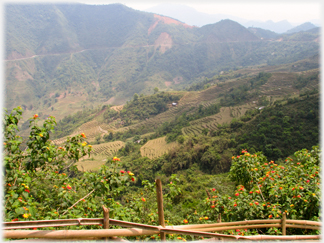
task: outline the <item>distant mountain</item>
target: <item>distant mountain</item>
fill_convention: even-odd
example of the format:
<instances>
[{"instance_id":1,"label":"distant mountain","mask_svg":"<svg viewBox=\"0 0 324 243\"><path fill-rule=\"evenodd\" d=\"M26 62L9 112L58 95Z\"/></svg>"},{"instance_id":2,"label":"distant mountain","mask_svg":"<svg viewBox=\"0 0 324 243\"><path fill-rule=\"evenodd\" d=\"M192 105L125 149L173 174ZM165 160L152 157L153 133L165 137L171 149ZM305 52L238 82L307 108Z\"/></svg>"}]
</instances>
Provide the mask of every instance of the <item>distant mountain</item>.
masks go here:
<instances>
[{"instance_id":1,"label":"distant mountain","mask_svg":"<svg viewBox=\"0 0 324 243\"><path fill-rule=\"evenodd\" d=\"M286 32L287 34L294 33L302 31L305 31L318 27L313 24L309 22L306 22L287 31Z\"/></svg>"},{"instance_id":2,"label":"distant mountain","mask_svg":"<svg viewBox=\"0 0 324 243\"><path fill-rule=\"evenodd\" d=\"M253 21L226 14L208 14L200 12L192 8L185 5L169 3L163 3L147 9L145 11L154 13L173 18L178 20L189 25L200 27L206 25L215 23L225 19L230 19L234 21L239 23L245 27L248 28L248 27L259 28L272 31L276 33L284 33L289 30L295 27L297 25L288 22L287 20L276 22L269 20L265 22L259 21ZM314 20L317 24L318 20Z\"/></svg>"},{"instance_id":3,"label":"distant mountain","mask_svg":"<svg viewBox=\"0 0 324 243\"><path fill-rule=\"evenodd\" d=\"M234 21L227 19L225 20L220 21L217 23L203 26L198 30L204 37L200 40L210 42L216 42L223 41L221 42L230 41L255 41L260 39L250 32L244 27L238 23Z\"/></svg>"},{"instance_id":4,"label":"distant mountain","mask_svg":"<svg viewBox=\"0 0 324 243\"><path fill-rule=\"evenodd\" d=\"M235 16L224 14L208 14L200 12L192 8L185 5L168 3L163 3L147 9L145 11L154 13L174 18L178 20L187 24L199 27L206 25L215 23L220 21L224 19L230 19L237 22L242 23L248 21L246 20Z\"/></svg>"},{"instance_id":5,"label":"distant mountain","mask_svg":"<svg viewBox=\"0 0 324 243\"><path fill-rule=\"evenodd\" d=\"M320 42L320 37L319 39L320 32L320 28L318 27L316 27L308 30L295 32L291 33L287 33L280 35L280 39L284 40L285 41L307 41Z\"/></svg>"},{"instance_id":6,"label":"distant mountain","mask_svg":"<svg viewBox=\"0 0 324 243\"><path fill-rule=\"evenodd\" d=\"M267 30L260 28L249 27L248 30L252 33L258 37L262 39L274 39L278 37L280 35L272 31L268 30Z\"/></svg>"},{"instance_id":7,"label":"distant mountain","mask_svg":"<svg viewBox=\"0 0 324 243\"><path fill-rule=\"evenodd\" d=\"M273 22L272 20L269 20L265 22L255 21L249 21L243 24L243 26L248 27L262 28L263 29L272 31L278 33L283 33L290 29L294 27L293 25L286 20L281 21L277 22Z\"/></svg>"},{"instance_id":8,"label":"distant mountain","mask_svg":"<svg viewBox=\"0 0 324 243\"><path fill-rule=\"evenodd\" d=\"M319 46L319 33L300 33L296 36L276 41L267 41L235 21L227 19L198 28L166 16L134 10L121 4L99 5L73 4L6 4L5 9L5 43L6 47L5 58L5 78L6 108L22 105L30 111L41 108L48 114L60 109L55 115L64 115L92 105L109 104L123 104L135 94L152 94L156 86L160 91L171 90L180 90L197 81L212 77L223 71L261 64L279 64L297 61L318 54ZM301 40L295 43L291 38Z\"/></svg>"}]
</instances>

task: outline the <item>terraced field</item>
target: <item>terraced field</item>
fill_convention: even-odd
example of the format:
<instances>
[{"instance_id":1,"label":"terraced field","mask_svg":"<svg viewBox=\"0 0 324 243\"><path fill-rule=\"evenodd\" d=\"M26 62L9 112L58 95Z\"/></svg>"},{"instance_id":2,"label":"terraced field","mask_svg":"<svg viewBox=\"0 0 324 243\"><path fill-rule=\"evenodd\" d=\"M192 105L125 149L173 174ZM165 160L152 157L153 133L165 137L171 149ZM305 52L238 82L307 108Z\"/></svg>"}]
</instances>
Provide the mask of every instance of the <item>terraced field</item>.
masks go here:
<instances>
[{"instance_id":1,"label":"terraced field","mask_svg":"<svg viewBox=\"0 0 324 243\"><path fill-rule=\"evenodd\" d=\"M204 128L208 129L209 131L218 130L217 126L220 124L229 123L233 118L237 118L244 115L247 110L251 109L255 109L255 104L251 103L245 105L233 107L222 107L220 112L217 114L196 120L190 122L190 126L189 127L185 127L182 129L182 133L187 136L197 136L201 134Z\"/></svg>"},{"instance_id":2,"label":"terraced field","mask_svg":"<svg viewBox=\"0 0 324 243\"><path fill-rule=\"evenodd\" d=\"M99 155L111 156L115 155L120 148L124 147L125 143L121 141L113 141L115 142L101 143L103 144L93 145L92 148L92 153L94 156Z\"/></svg>"},{"instance_id":3,"label":"terraced field","mask_svg":"<svg viewBox=\"0 0 324 243\"><path fill-rule=\"evenodd\" d=\"M109 109L112 109L118 112L120 112L123 108L124 105L119 105L121 106L113 106Z\"/></svg>"},{"instance_id":4,"label":"terraced field","mask_svg":"<svg viewBox=\"0 0 324 243\"><path fill-rule=\"evenodd\" d=\"M174 148L179 145L178 144L177 142L167 143L165 139L167 137L161 137L153 140L149 140L145 145L141 147L140 151L142 156L145 157L152 159L159 157L166 153L173 148Z\"/></svg>"}]
</instances>

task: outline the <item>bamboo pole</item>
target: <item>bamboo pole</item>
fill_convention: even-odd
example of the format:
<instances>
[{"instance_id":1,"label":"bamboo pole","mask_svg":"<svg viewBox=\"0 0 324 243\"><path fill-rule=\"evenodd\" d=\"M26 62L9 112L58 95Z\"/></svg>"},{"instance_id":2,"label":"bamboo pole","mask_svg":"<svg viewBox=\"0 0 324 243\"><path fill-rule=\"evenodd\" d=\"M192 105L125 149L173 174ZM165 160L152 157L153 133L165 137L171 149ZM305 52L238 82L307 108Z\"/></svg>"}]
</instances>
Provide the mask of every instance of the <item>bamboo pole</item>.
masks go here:
<instances>
[{"instance_id":1,"label":"bamboo pole","mask_svg":"<svg viewBox=\"0 0 324 243\"><path fill-rule=\"evenodd\" d=\"M282 233L282 235L286 235L286 214L284 211L281 223Z\"/></svg>"},{"instance_id":2,"label":"bamboo pole","mask_svg":"<svg viewBox=\"0 0 324 243\"><path fill-rule=\"evenodd\" d=\"M287 218L286 223L296 224L311 225L318 226L322 226L322 222L313 221L305 220L288 220Z\"/></svg>"},{"instance_id":3,"label":"bamboo pole","mask_svg":"<svg viewBox=\"0 0 324 243\"><path fill-rule=\"evenodd\" d=\"M219 213L218 216L217 223L221 223L221 213ZM223 233L221 230L219 233Z\"/></svg>"},{"instance_id":4,"label":"bamboo pole","mask_svg":"<svg viewBox=\"0 0 324 243\"><path fill-rule=\"evenodd\" d=\"M52 227L66 226L85 225L98 225L103 224L103 218L96 218L88 219L81 218L77 219L69 219L51 220L29 221L25 221L5 222L4 225L4 229L27 229L31 228ZM143 224L135 223L124 221L112 219L110 219L109 222L111 225L115 225L123 227L135 228L150 229L158 229L158 226L147 225Z\"/></svg>"},{"instance_id":5,"label":"bamboo pole","mask_svg":"<svg viewBox=\"0 0 324 243\"><path fill-rule=\"evenodd\" d=\"M257 225L239 226L235 226L219 227L201 228L187 228L184 230L191 230L203 232L216 231L221 231L237 229L246 229L263 228L267 228L278 227L282 226L279 224L259 224L261 225ZM178 227L177 229L179 229Z\"/></svg>"},{"instance_id":6,"label":"bamboo pole","mask_svg":"<svg viewBox=\"0 0 324 243\"><path fill-rule=\"evenodd\" d=\"M318 240L322 238L321 235L302 235L286 236L282 236L264 235L257 235L255 236L247 236L244 238L251 240L305 240L316 239Z\"/></svg>"},{"instance_id":7,"label":"bamboo pole","mask_svg":"<svg viewBox=\"0 0 324 243\"><path fill-rule=\"evenodd\" d=\"M276 223L280 223L281 221L280 219L276 219L274 220L252 220L246 221L228 222L221 223L205 224L196 224L188 225L170 226L166 226L168 227L179 228L183 229L190 228L206 228L224 226L248 225L257 224L261 224L272 223L270 224Z\"/></svg>"},{"instance_id":8,"label":"bamboo pole","mask_svg":"<svg viewBox=\"0 0 324 243\"><path fill-rule=\"evenodd\" d=\"M302 225L286 224L286 228L295 228L308 229L317 230L321 230L321 227L312 226Z\"/></svg>"},{"instance_id":9,"label":"bamboo pole","mask_svg":"<svg viewBox=\"0 0 324 243\"><path fill-rule=\"evenodd\" d=\"M105 229L109 229L109 209L107 208L103 205L102 208L103 206L103 217L104 215L103 222L103 228ZM105 238L103 239L107 241L108 241L108 237L107 237Z\"/></svg>"},{"instance_id":10,"label":"bamboo pole","mask_svg":"<svg viewBox=\"0 0 324 243\"><path fill-rule=\"evenodd\" d=\"M145 230L133 228L129 229L114 229L92 230L64 230L56 231L48 230L44 231L32 230L17 230L13 231L9 230L4 231L4 238L36 238L59 239L82 239L91 237L100 238L104 237L121 236L130 236L147 235L151 235L159 233L172 233L190 235L210 237L216 237L224 239L249 240L302 240L317 239L321 239L320 235L293 236L267 236L263 235L253 236L248 236L226 235L214 233L209 233L193 231L176 229L164 228L160 227L159 230Z\"/></svg>"},{"instance_id":11,"label":"bamboo pole","mask_svg":"<svg viewBox=\"0 0 324 243\"><path fill-rule=\"evenodd\" d=\"M157 199L158 207L159 225L162 225L160 226L165 227L164 215L163 206L163 197L162 188L162 184L160 179L156 179L156 185ZM166 236L165 233L161 233L160 236L162 241L164 241L166 240Z\"/></svg>"},{"instance_id":12,"label":"bamboo pole","mask_svg":"<svg viewBox=\"0 0 324 243\"><path fill-rule=\"evenodd\" d=\"M99 238L109 237L116 236L132 236L147 235L151 235L160 233L160 230L147 230L135 228L128 229L111 229L89 230L56 230L58 231L52 230L7 230L3 231L4 238L11 238L15 239L22 238L38 238L59 239L64 239L79 238L79 239L92 237Z\"/></svg>"}]
</instances>

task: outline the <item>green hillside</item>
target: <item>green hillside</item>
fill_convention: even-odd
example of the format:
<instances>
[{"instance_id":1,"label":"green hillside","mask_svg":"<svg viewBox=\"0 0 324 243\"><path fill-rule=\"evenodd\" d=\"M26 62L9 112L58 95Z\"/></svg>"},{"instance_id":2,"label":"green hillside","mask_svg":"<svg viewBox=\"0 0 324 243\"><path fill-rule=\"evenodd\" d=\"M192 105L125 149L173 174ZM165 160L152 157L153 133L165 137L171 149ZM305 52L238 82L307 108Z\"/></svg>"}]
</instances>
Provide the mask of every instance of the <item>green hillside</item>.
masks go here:
<instances>
[{"instance_id":1,"label":"green hillside","mask_svg":"<svg viewBox=\"0 0 324 243\"><path fill-rule=\"evenodd\" d=\"M10 109L21 104L26 111L24 117L34 113L53 114L60 119L67 115L86 108L90 109L105 104L121 105L130 100L135 93L144 95L153 94L155 86L161 91L180 90L207 78L211 78L223 71L235 70L250 66L263 64L274 65L295 62L318 54L320 44L315 41L319 34L313 34L299 32L298 42L287 39L280 41L272 41L262 40L247 29L232 20L226 20L199 28L192 27L170 18L134 10L120 4L113 4L101 6L78 4L7 4L5 13L6 24L5 33L6 41L5 86L7 97L4 105Z\"/></svg>"}]
</instances>

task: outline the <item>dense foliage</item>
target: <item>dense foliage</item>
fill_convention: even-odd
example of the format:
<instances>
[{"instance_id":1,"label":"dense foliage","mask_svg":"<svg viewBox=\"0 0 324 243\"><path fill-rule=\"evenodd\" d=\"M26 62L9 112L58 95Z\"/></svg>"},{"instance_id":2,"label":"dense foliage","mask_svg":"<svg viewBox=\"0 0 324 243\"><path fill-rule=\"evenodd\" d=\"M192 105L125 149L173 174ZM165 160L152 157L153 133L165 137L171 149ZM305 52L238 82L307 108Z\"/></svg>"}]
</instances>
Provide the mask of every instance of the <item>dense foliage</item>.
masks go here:
<instances>
[{"instance_id":1,"label":"dense foliage","mask_svg":"<svg viewBox=\"0 0 324 243\"><path fill-rule=\"evenodd\" d=\"M317 146L309 150L303 149L279 164L268 160L261 153L251 154L244 150L241 155L233 156L229 177L238 188L234 191L231 183L226 176L210 176L198 171L210 168L210 157L203 155L199 167L196 163L183 166L183 173L172 174L173 170L160 163L151 163L146 157L147 163L136 159L130 163L126 163L115 157L104 165L96 172L79 172L74 165L79 158L91 152L91 146L84 141L86 134L81 134L67 139L66 143L58 147L49 141L49 136L55 125L55 117L49 117L42 126L38 125L38 114L34 115L30 122L31 133L24 152L20 150L21 137L17 135L19 121L23 110L19 107L4 116L4 163L5 167L4 188L4 221L36 220L61 218L102 217L101 204L110 208L110 216L115 219L157 225L158 220L154 176L154 171L160 171L163 183L165 219L167 225L210 223L216 221L220 214L223 221L281 218L283 213L287 214L288 219L319 220L320 190L320 153ZM219 140L204 150L211 156L216 156L227 146L223 140ZM259 230L224 231L224 233L245 235L263 233ZM319 234L314 230L288 229L288 234ZM185 145L198 152L201 146L193 140ZM182 237L168 234L168 239L198 239L190 236ZM130 237L130 239L159 239L158 235L150 236ZM266 232L272 234L280 234L280 229L272 228ZM72 226L69 228L97 228L101 226ZM133 166L138 169L133 173L125 170ZM151 176L148 181L144 179L144 170ZM169 154L169 159L173 159L175 155ZM133 174L138 174L138 182Z\"/></svg>"},{"instance_id":2,"label":"dense foliage","mask_svg":"<svg viewBox=\"0 0 324 243\"><path fill-rule=\"evenodd\" d=\"M269 158L273 159L277 159L291 154L298 149L302 148L306 148L310 149L311 144L319 144L319 102L317 94L309 97L302 96L298 98L288 98L286 105L279 102L275 105L264 109L261 113L243 127L237 138L239 146L239 150L245 148L252 152L261 151Z\"/></svg>"},{"instance_id":3,"label":"dense foliage","mask_svg":"<svg viewBox=\"0 0 324 243\"><path fill-rule=\"evenodd\" d=\"M104 204L114 204L111 198L115 198L125 185L129 185L129 181L135 181L134 174L130 172L120 171L119 163L117 158L110 162L112 166L103 166L99 172L95 173L88 172L82 173L77 170L75 162L85 155L90 154L91 146L84 141L86 135L82 133L73 137L68 137L65 143L60 146L56 146L49 140L50 132L53 130L56 123L54 117L49 117L42 126L38 125L38 116L36 113L30 121L30 126L31 130L26 149L22 151L19 146L22 141L21 137L17 135L18 127L18 123L22 114L22 109L19 107L13 110L10 114L5 114L4 127L4 202L4 221L30 220L35 220L73 217L74 218L87 216L89 212L94 211L94 215L101 215L96 210L101 206L97 203Z\"/></svg>"}]
</instances>

